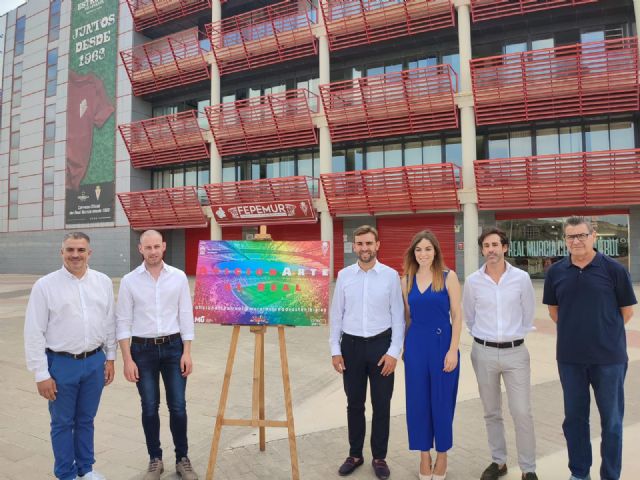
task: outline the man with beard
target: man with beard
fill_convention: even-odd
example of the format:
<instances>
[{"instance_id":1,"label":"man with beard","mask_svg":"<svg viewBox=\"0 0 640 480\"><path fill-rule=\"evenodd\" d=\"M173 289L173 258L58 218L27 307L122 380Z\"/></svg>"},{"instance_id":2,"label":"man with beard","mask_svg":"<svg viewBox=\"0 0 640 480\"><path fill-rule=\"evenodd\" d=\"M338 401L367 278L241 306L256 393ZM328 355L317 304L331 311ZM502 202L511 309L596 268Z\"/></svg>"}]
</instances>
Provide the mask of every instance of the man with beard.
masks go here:
<instances>
[{"instance_id":1,"label":"man with beard","mask_svg":"<svg viewBox=\"0 0 640 480\"><path fill-rule=\"evenodd\" d=\"M188 457L187 420L185 394L187 377L192 372L191 343L194 337L194 324L191 298L188 281L185 273L164 263L163 258L166 246L160 233L154 230L148 230L142 233L138 248L144 259L143 264L122 278L116 311L117 335L123 357L125 378L136 383L141 399L143 428L150 461L144 480L158 480L164 470L160 440L160 421L158 412L160 400L159 378L161 374L164 383L176 458L176 471L183 480L198 480Z\"/></svg>"},{"instance_id":2,"label":"man with beard","mask_svg":"<svg viewBox=\"0 0 640 480\"><path fill-rule=\"evenodd\" d=\"M530 357L523 338L534 329L535 297L532 283L527 273L510 265L505 259L509 241L505 232L497 228L484 230L478 240L479 245L486 262L480 269L470 275L465 281L463 299L463 309L465 321L474 341L471 354L472 363L477 379L480 397L483 403L485 420L492 462L481 475L481 480L495 480L507 473L506 459L507 453L501 402L501 377L505 385L510 412L514 422L519 465L523 480L536 480L535 438L530 395Z\"/></svg>"},{"instance_id":3,"label":"man with beard","mask_svg":"<svg viewBox=\"0 0 640 480\"><path fill-rule=\"evenodd\" d=\"M388 478L390 474L386 459L389 434L390 404L393 391L395 366L403 345L405 323L404 318L404 305L398 273L393 269L378 262L376 256L380 246L377 229L366 225L355 229L353 249L358 258L358 262L341 270L337 278L330 313L330 342L333 368L342 375L347 401L348 431L350 447L349 455L337 472L342 476L348 475L364 463L363 452L366 425L365 408L367 381L370 385L373 412L371 437L372 465L376 476L383 480Z\"/></svg>"},{"instance_id":4,"label":"man with beard","mask_svg":"<svg viewBox=\"0 0 640 480\"><path fill-rule=\"evenodd\" d=\"M103 476L93 470L94 459L94 422L104 385L109 385L114 377L114 362L117 348L114 314L113 284L107 276L89 268L88 263L91 253L89 237L80 231L65 234L61 250L63 267L39 279L33 287L26 311L24 333L27 366L35 375L38 393L47 400L51 418L51 442L55 460L54 471L56 478L63 480L83 479L104 480Z\"/></svg>"}]
</instances>

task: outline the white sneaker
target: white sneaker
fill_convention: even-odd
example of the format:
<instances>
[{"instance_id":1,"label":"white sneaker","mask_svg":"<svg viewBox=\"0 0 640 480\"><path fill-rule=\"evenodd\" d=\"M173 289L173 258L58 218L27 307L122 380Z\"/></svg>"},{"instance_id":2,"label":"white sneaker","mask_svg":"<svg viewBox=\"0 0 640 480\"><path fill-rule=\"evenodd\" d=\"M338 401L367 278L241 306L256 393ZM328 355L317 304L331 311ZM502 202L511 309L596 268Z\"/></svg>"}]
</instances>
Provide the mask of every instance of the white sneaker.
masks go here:
<instances>
[{"instance_id":1,"label":"white sneaker","mask_svg":"<svg viewBox=\"0 0 640 480\"><path fill-rule=\"evenodd\" d=\"M94 470L90 472L81 477L79 476L76 477L76 480L106 480L106 477L98 472Z\"/></svg>"}]
</instances>

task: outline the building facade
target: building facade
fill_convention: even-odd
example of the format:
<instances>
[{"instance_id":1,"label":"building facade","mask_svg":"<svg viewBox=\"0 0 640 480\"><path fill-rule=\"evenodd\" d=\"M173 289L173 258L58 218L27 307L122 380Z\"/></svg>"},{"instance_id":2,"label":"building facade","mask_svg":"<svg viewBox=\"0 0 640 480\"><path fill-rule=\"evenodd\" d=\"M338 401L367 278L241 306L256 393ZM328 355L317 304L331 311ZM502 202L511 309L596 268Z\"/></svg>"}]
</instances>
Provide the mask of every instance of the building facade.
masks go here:
<instances>
[{"instance_id":1,"label":"building facade","mask_svg":"<svg viewBox=\"0 0 640 480\"><path fill-rule=\"evenodd\" d=\"M628 266L635 281L640 281L640 252L636 245L640 230L640 184L638 44L636 30L637 0L292 0L124 0L30 0L0 21L4 34L0 144L0 272L40 273L58 265L58 242L64 229L81 228L93 236L95 267L119 276L137 265L137 231L146 227L164 230L168 243L168 261L194 274L199 239L251 239L264 223L275 240L331 240L334 271L352 262L351 230L364 223L378 226L381 238L380 260L400 269L402 253L417 230L430 227L440 238L448 265L464 275L476 269L480 261L476 238L482 226L498 224L511 235L510 261L539 279L550 264L565 255L561 220L572 213L590 216L599 233L598 248Z\"/></svg>"}]
</instances>

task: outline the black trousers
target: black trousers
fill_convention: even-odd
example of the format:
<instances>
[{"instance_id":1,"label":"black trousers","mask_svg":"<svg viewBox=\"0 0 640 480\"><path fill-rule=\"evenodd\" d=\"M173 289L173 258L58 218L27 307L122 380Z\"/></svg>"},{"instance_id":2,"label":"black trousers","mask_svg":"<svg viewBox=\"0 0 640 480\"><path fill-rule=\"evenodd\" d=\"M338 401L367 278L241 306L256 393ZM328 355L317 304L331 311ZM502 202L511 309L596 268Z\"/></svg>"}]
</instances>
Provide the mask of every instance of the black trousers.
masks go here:
<instances>
[{"instance_id":1,"label":"black trousers","mask_svg":"<svg viewBox=\"0 0 640 480\"><path fill-rule=\"evenodd\" d=\"M341 349L346 369L343 373L344 388L347 398L348 431L350 447L350 456L363 458L363 446L366 432L365 405L368 379L370 387L373 412L372 419L371 448L374 459L386 459L389 435L390 413L390 404L392 396L394 383L394 374L386 376L381 375L382 367L377 365L383 355L387 352L391 342L390 330L388 335L383 335L368 339L343 334L341 342Z\"/></svg>"}]
</instances>

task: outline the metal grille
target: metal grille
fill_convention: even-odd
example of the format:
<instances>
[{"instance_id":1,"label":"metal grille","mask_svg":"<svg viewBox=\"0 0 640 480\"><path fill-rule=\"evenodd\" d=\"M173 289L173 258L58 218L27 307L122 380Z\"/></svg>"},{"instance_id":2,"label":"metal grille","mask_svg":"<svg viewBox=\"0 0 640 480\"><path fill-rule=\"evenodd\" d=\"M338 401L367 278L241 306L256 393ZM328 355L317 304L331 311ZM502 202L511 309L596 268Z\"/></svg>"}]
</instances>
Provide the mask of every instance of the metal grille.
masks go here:
<instances>
[{"instance_id":1,"label":"metal grille","mask_svg":"<svg viewBox=\"0 0 640 480\"><path fill-rule=\"evenodd\" d=\"M195 187L184 187L122 193L118 193L118 198L130 223L131 229L140 230L152 228L157 229L200 228L207 226L208 221L202 210Z\"/></svg>"},{"instance_id":2,"label":"metal grille","mask_svg":"<svg viewBox=\"0 0 640 480\"><path fill-rule=\"evenodd\" d=\"M118 127L130 156L132 164L137 168L149 167L161 165L177 164L209 157L209 150L197 117L197 112L192 110L149 119L129 124L118 125Z\"/></svg>"},{"instance_id":3,"label":"metal grille","mask_svg":"<svg viewBox=\"0 0 640 480\"><path fill-rule=\"evenodd\" d=\"M455 18L453 6L449 0L322 0L321 5L331 50L333 51L358 45L369 44L391 39L454 26Z\"/></svg>"},{"instance_id":4,"label":"metal grille","mask_svg":"<svg viewBox=\"0 0 640 480\"><path fill-rule=\"evenodd\" d=\"M125 0L132 15L136 31L142 31L147 28L154 26L189 15L196 12L207 9L211 10L211 5L210 0Z\"/></svg>"},{"instance_id":5,"label":"metal grille","mask_svg":"<svg viewBox=\"0 0 640 480\"><path fill-rule=\"evenodd\" d=\"M212 49L221 75L255 68L317 54L317 42L311 28L316 24L317 12L308 0L301 0L297 2L286 1L227 18L217 22L205 25L211 42Z\"/></svg>"},{"instance_id":6,"label":"metal grille","mask_svg":"<svg viewBox=\"0 0 640 480\"><path fill-rule=\"evenodd\" d=\"M458 128L457 110L454 101L454 72L450 65L440 65L342 81L320 86L320 91L331 134L332 141L340 141L390 136Z\"/></svg>"},{"instance_id":7,"label":"metal grille","mask_svg":"<svg viewBox=\"0 0 640 480\"><path fill-rule=\"evenodd\" d=\"M527 13L564 7L568 7L597 2L599 0L471 0L471 5L472 21L475 22L486 20Z\"/></svg>"},{"instance_id":8,"label":"metal grille","mask_svg":"<svg viewBox=\"0 0 640 480\"><path fill-rule=\"evenodd\" d=\"M421 210L459 210L459 201L457 193L457 180L460 176L459 167L450 163L422 165L322 174L321 181L331 215L364 213L375 214L383 212L415 212Z\"/></svg>"},{"instance_id":9,"label":"metal grille","mask_svg":"<svg viewBox=\"0 0 640 480\"><path fill-rule=\"evenodd\" d=\"M221 155L266 151L317 144L317 138L311 115L317 112L318 96L304 89L298 89L274 94L210 106L205 109L216 143L216 147Z\"/></svg>"},{"instance_id":10,"label":"metal grille","mask_svg":"<svg viewBox=\"0 0 640 480\"><path fill-rule=\"evenodd\" d=\"M209 66L205 56L206 52L202 45L197 28L193 28L179 33L173 34L120 53L123 64L131 82L134 94L141 95L166 89L198 82L210 78Z\"/></svg>"},{"instance_id":11,"label":"metal grille","mask_svg":"<svg viewBox=\"0 0 640 480\"><path fill-rule=\"evenodd\" d=\"M482 125L532 121L541 119L606 114L615 112L634 111L639 109L638 54L637 38L632 37L606 41L586 43L471 60L471 70L477 123Z\"/></svg>"},{"instance_id":12,"label":"metal grille","mask_svg":"<svg viewBox=\"0 0 640 480\"><path fill-rule=\"evenodd\" d=\"M553 155L475 161L474 165L479 207L484 210L506 210L572 207L587 207L640 204L640 149L628 150L587 152Z\"/></svg>"}]
</instances>

